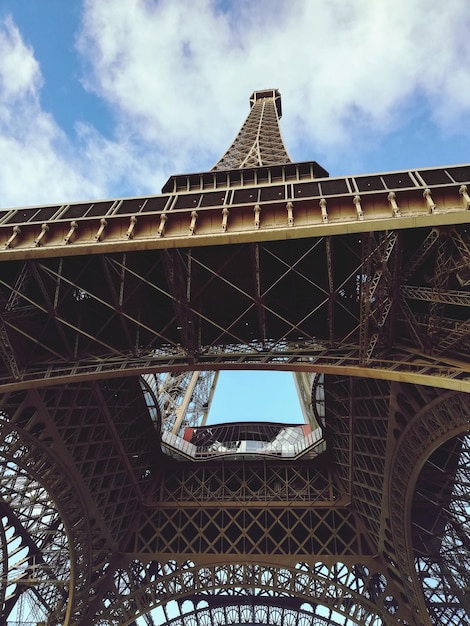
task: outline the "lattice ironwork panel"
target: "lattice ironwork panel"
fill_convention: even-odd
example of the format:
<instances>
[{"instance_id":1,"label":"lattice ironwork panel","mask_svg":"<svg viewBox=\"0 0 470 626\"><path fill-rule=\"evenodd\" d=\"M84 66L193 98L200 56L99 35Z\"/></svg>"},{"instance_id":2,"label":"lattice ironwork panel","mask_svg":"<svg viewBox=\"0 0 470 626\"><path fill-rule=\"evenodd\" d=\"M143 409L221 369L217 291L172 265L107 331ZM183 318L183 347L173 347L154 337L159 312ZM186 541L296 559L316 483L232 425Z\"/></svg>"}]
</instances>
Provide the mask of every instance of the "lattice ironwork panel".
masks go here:
<instances>
[{"instance_id":1,"label":"lattice ironwork panel","mask_svg":"<svg viewBox=\"0 0 470 626\"><path fill-rule=\"evenodd\" d=\"M352 456L353 486L352 497L354 504L354 509L359 513L376 545L379 540L380 525L383 512L383 499L386 459L390 451L387 447L387 442L390 419L390 383L386 381L380 381L367 379L355 379L353 390L353 417Z\"/></svg>"},{"instance_id":2,"label":"lattice ironwork panel","mask_svg":"<svg viewBox=\"0 0 470 626\"><path fill-rule=\"evenodd\" d=\"M164 503L169 506L180 504L184 506L189 503L215 503L226 504L231 502L248 503L274 503L285 502L309 504L331 505L343 495L333 486L330 468L324 464L322 459L316 459L315 462L306 463L302 462L291 463L255 462L240 461L236 463L206 463L195 466L191 463L177 463L169 465L154 494L154 505Z\"/></svg>"},{"instance_id":3,"label":"lattice ironwork panel","mask_svg":"<svg viewBox=\"0 0 470 626\"><path fill-rule=\"evenodd\" d=\"M88 495L96 505L113 540L118 542L123 535L127 533L138 508L149 485L156 458L160 451L158 434L150 416L138 377L104 381L103 383L89 382L69 386L46 388L40 392L43 403L74 465Z\"/></svg>"},{"instance_id":4,"label":"lattice ironwork panel","mask_svg":"<svg viewBox=\"0 0 470 626\"><path fill-rule=\"evenodd\" d=\"M338 479L345 487L350 495L355 511L359 514L373 544L378 546L383 507L383 494L387 453L387 442L390 418L390 383L386 381L352 378L344 379L327 376L325 381L326 427L328 448L335 457L335 464Z\"/></svg>"},{"instance_id":5,"label":"lattice ironwork panel","mask_svg":"<svg viewBox=\"0 0 470 626\"><path fill-rule=\"evenodd\" d=\"M264 555L281 556L290 561L301 558L310 561L320 555L369 554L368 547L361 545L360 535L353 514L343 507L325 509L308 507L299 508L294 506L244 507L226 505L222 507L187 508L177 507L172 509L166 506L142 518L141 525L131 552L185 556L192 558L222 554L228 557L260 558Z\"/></svg>"},{"instance_id":6,"label":"lattice ironwork panel","mask_svg":"<svg viewBox=\"0 0 470 626\"><path fill-rule=\"evenodd\" d=\"M326 376L324 385L325 393L325 431L327 439L327 445L329 452L334 458L335 472L335 480L339 481L340 489L351 496L352 471L352 407L354 387L354 379L347 377Z\"/></svg>"}]
</instances>

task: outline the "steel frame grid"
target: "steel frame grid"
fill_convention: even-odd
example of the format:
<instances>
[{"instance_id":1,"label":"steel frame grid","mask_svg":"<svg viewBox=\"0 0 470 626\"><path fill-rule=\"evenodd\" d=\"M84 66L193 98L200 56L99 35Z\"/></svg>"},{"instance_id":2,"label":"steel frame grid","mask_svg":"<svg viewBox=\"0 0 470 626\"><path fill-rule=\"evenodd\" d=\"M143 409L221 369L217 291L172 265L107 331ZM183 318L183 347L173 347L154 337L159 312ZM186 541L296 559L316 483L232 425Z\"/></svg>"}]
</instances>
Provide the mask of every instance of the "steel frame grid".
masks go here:
<instances>
[{"instance_id":1,"label":"steel frame grid","mask_svg":"<svg viewBox=\"0 0 470 626\"><path fill-rule=\"evenodd\" d=\"M3 427L18 433L15 441L30 441L43 469L41 479L57 504L64 498L66 481L86 510L79 549L90 550L90 571L72 574L68 618L59 603L53 612L71 623L135 624L136 615L180 597L235 596L234 611L244 607L244 591L265 594L271 607L282 607L282 598L317 599L333 624L341 620L359 624L420 624L428 619L466 620L465 606L453 598L435 605L421 591L410 530L415 492L421 494L430 458L451 437L468 432L469 326L466 270L470 256L468 166L314 182L319 165L279 163L283 158L278 131L278 108L262 98L254 100L252 132L241 133L250 167L240 175L213 171L213 185L225 184L224 202L236 204L238 179L256 199L237 208L238 216L200 192L209 175L188 175L174 197L108 201L105 206L72 206L7 212L1 231L7 233L0 283ZM313 465L266 465L260 480L260 468L245 460L240 467L216 466L196 470L156 454L163 422L158 400L139 374L239 367L325 373L325 429L328 457L314 459ZM31 450L7 437L3 454L31 469ZM273 166L254 144L267 136L279 153ZM68 529L81 527L64 504L58 507ZM58 465L65 468L63 490L51 478ZM447 472L449 487L465 484L456 472ZM63 218L69 210L79 216L72 223ZM427 497L430 512L437 502ZM298 182L286 182L293 172ZM198 623L204 613L193 613Z\"/></svg>"}]
</instances>

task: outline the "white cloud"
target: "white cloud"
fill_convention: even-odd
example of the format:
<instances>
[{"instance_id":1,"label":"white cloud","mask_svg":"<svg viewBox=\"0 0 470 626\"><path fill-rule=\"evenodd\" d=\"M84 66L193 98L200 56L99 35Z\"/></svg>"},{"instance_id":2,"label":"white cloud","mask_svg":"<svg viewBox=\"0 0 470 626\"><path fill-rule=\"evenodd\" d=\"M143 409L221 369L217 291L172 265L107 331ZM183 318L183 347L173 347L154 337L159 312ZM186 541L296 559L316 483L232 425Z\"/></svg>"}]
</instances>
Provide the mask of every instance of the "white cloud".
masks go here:
<instances>
[{"instance_id":1,"label":"white cloud","mask_svg":"<svg viewBox=\"0 0 470 626\"><path fill-rule=\"evenodd\" d=\"M283 93L285 116L283 127L287 145L293 154L305 140L325 149L358 145L364 127L380 135L401 127L402 118L417 96L429 106L435 122L451 130L470 110L470 68L469 20L466 0L449 0L443 5L433 5L426 0L385 0L377 3L360 0L264 0L223 3L207 0L129 0L122 2L85 0L84 25L78 45L90 64L89 87L119 110L121 124L157 147L180 169L208 166L225 150L248 111L247 97L254 88L279 87Z\"/></svg>"},{"instance_id":2,"label":"white cloud","mask_svg":"<svg viewBox=\"0 0 470 626\"><path fill-rule=\"evenodd\" d=\"M108 139L99 134L93 127L82 123L78 125L74 137L68 137L58 125L51 114L41 108L40 95L43 82L39 65L31 48L24 43L20 33L11 18L6 18L0 25L0 151L0 208L22 205L61 202L101 197L116 194L116 188L133 190L136 185L155 190L156 182L150 174L155 168L147 168L143 155L137 156L138 150L125 139Z\"/></svg>"},{"instance_id":3,"label":"white cloud","mask_svg":"<svg viewBox=\"0 0 470 626\"><path fill-rule=\"evenodd\" d=\"M0 47L2 62L0 66L0 102L4 105L13 101L20 99L25 96L33 96L41 81L39 67L31 52L23 42L20 35L11 18L7 17L4 22L3 27L0 31Z\"/></svg>"},{"instance_id":4,"label":"white cloud","mask_svg":"<svg viewBox=\"0 0 470 626\"><path fill-rule=\"evenodd\" d=\"M97 191L95 184L87 185L86 179L78 173L67 139L51 117L41 109L38 96L42 81L39 66L31 48L26 46L11 18L7 18L0 26L0 57L3 61L0 65L0 148L1 162L0 171L1 207L7 207L22 204L59 201L71 196L79 195L82 189L88 189L92 193Z\"/></svg>"},{"instance_id":5,"label":"white cloud","mask_svg":"<svg viewBox=\"0 0 470 626\"><path fill-rule=\"evenodd\" d=\"M227 123L232 126L242 121L239 116L232 116L234 93L239 91L233 80L233 73L229 68L241 68L240 57L243 53L237 42L226 16L216 13L207 0L172 3L153 3L130 0L117 6L110 2L86 3L84 30L79 44L82 51L89 59L92 72L88 84L122 113L122 125L156 146L171 159L182 164L193 162L194 151L211 149L214 144L220 146L220 138L226 135L221 131Z\"/></svg>"}]
</instances>

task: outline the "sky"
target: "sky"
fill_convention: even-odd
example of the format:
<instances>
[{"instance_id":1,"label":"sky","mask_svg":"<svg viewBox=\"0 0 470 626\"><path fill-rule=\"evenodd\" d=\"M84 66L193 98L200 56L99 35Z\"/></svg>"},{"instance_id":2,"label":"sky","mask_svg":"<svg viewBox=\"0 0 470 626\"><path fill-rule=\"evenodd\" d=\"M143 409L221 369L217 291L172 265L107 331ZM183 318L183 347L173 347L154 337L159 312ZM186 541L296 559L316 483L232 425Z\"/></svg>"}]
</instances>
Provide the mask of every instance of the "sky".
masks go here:
<instances>
[{"instance_id":1,"label":"sky","mask_svg":"<svg viewBox=\"0 0 470 626\"><path fill-rule=\"evenodd\" d=\"M229 372L220 372L219 377L208 417L208 424L214 424L237 421L268 421L284 423L303 423L304 419L297 394L293 377L290 373L282 372L231 371Z\"/></svg>"},{"instance_id":2,"label":"sky","mask_svg":"<svg viewBox=\"0 0 470 626\"><path fill-rule=\"evenodd\" d=\"M282 92L283 114L280 130L293 161L315 160L335 176L469 162L468 135L470 112L470 17L467 0L433 3L425 0L122 0L0 0L0 208L157 193L171 174L210 170L232 141L249 111L249 95L256 89L277 88ZM220 376L213 409L220 405L220 389L252 407L260 419L282 420L292 405L293 387L281 392L280 381L265 383L253 373L237 379ZM236 400L223 401L220 421ZM278 398L268 406L264 400L269 396ZM259 407L253 404L255 398L263 398Z\"/></svg>"}]
</instances>

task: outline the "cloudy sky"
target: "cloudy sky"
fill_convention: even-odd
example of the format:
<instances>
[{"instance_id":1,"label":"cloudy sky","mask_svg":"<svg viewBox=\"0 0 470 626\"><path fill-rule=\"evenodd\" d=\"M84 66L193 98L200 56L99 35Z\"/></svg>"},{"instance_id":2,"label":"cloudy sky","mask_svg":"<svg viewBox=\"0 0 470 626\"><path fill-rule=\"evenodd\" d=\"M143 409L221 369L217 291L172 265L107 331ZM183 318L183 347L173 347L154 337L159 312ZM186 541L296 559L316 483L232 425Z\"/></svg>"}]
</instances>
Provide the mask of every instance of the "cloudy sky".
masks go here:
<instances>
[{"instance_id":1,"label":"cloudy sky","mask_svg":"<svg viewBox=\"0 0 470 626\"><path fill-rule=\"evenodd\" d=\"M315 159L333 174L337 175L467 162L470 109L470 18L467 0L432 3L427 0L119 0L45 0L2 0L0 7L0 207L159 192L170 173L208 170L228 147L249 111L248 97L254 89L279 87L283 98L282 132L293 161Z\"/></svg>"}]
</instances>

